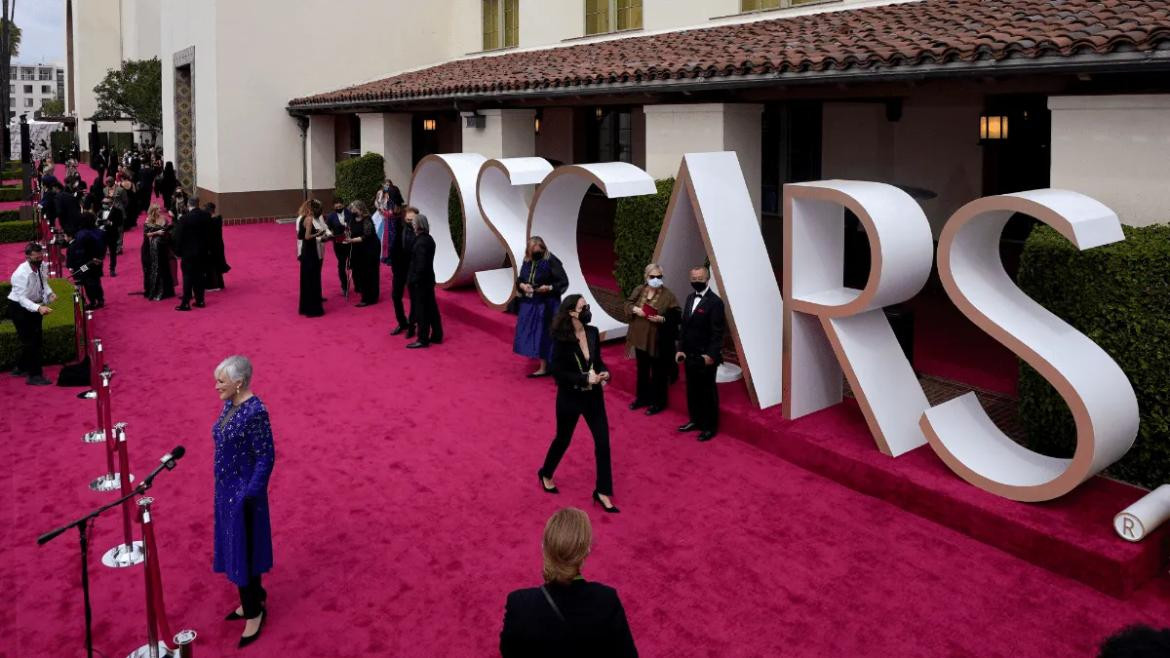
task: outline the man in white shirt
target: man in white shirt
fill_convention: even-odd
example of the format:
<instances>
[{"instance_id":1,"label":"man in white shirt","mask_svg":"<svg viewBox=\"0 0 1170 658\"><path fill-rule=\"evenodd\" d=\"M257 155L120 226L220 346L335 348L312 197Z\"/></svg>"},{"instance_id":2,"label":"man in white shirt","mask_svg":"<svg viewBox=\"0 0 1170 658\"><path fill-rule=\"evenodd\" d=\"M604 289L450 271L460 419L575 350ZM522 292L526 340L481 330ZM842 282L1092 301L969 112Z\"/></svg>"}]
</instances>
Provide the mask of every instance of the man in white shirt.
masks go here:
<instances>
[{"instance_id":1,"label":"man in white shirt","mask_svg":"<svg viewBox=\"0 0 1170 658\"><path fill-rule=\"evenodd\" d=\"M27 385L44 386L52 383L42 375L42 318L53 311L49 305L56 297L49 286L48 267L43 261L43 247L36 243L29 243L25 249L26 262L21 264L10 277L11 291L8 297L9 316L12 320L21 343L21 353L15 369L11 372L15 376L27 376Z\"/></svg>"}]
</instances>

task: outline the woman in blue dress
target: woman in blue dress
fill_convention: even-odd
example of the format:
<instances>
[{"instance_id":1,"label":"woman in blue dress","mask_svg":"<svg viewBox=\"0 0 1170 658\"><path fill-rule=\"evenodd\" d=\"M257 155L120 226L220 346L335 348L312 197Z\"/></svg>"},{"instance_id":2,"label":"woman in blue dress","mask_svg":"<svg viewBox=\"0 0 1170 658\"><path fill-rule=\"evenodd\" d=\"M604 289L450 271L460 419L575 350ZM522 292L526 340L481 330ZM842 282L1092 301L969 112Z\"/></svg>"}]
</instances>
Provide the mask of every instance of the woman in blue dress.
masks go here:
<instances>
[{"instance_id":1,"label":"woman in blue dress","mask_svg":"<svg viewBox=\"0 0 1170 658\"><path fill-rule=\"evenodd\" d=\"M568 286L568 280L561 262L549 252L547 246L541 237L533 236L528 240L525 256L517 279L518 295L518 317L514 343L514 352L523 356L540 360L539 368L527 377L542 377L548 375L548 362L551 357L553 343L549 328L552 319Z\"/></svg>"},{"instance_id":2,"label":"woman in blue dress","mask_svg":"<svg viewBox=\"0 0 1170 658\"><path fill-rule=\"evenodd\" d=\"M213 570L224 574L238 589L242 605L227 616L228 620L247 620L238 647L244 647L258 639L266 614L266 592L261 585L261 574L271 570L273 559L267 487L275 459L273 437L267 409L251 391L252 365L245 356L236 355L226 358L215 370L216 389L224 406L212 430L215 446L214 468L215 480L214 510L215 532Z\"/></svg>"}]
</instances>

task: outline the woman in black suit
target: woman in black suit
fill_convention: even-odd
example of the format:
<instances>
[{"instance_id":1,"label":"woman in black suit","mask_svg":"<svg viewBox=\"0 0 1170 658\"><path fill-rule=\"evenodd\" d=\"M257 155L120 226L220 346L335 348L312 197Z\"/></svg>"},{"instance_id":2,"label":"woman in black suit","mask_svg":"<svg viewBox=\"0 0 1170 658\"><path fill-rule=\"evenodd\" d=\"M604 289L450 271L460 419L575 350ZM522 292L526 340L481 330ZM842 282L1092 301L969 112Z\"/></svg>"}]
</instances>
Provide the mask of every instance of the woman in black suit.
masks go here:
<instances>
[{"instance_id":1,"label":"woman in black suit","mask_svg":"<svg viewBox=\"0 0 1170 658\"><path fill-rule=\"evenodd\" d=\"M613 495L608 424L602 387L611 377L602 359L598 329L588 325L591 318L589 306L580 294L571 294L563 300L551 324L551 330L554 340L550 369L558 387L556 401L556 435L549 449L542 467L538 472L542 489L547 493L560 493L552 481L553 474L569 446L578 418L583 416L593 436L597 475L593 499L609 513L618 513L618 509L609 499Z\"/></svg>"},{"instance_id":2,"label":"woman in black suit","mask_svg":"<svg viewBox=\"0 0 1170 658\"><path fill-rule=\"evenodd\" d=\"M536 656L587 657L603 656L618 658L634 657L638 655L624 611L616 590L603 584L585 581L581 574L581 567L591 548L592 534L588 515L580 509L564 508L555 513L546 524L542 545L544 586L518 590L508 594L500 643L501 654L505 658Z\"/></svg>"}]
</instances>

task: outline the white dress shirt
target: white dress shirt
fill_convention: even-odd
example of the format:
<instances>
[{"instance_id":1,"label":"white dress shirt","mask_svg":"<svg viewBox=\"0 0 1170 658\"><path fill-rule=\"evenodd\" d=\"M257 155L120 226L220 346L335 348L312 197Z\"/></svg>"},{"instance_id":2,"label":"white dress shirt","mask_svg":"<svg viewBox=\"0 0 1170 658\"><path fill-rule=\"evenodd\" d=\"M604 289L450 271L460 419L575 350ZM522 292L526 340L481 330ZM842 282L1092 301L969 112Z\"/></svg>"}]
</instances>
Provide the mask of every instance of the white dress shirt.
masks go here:
<instances>
[{"instance_id":1,"label":"white dress shirt","mask_svg":"<svg viewBox=\"0 0 1170 658\"><path fill-rule=\"evenodd\" d=\"M710 290L709 285L701 292L695 293L695 297L690 311L692 315L700 304L705 294Z\"/></svg>"},{"instance_id":2,"label":"white dress shirt","mask_svg":"<svg viewBox=\"0 0 1170 658\"><path fill-rule=\"evenodd\" d=\"M48 264L42 261L38 273L26 260L15 270L10 279L11 285L11 291L8 297L10 301L19 303L22 307L31 312L38 312L40 305L50 303L57 298L48 285Z\"/></svg>"}]
</instances>

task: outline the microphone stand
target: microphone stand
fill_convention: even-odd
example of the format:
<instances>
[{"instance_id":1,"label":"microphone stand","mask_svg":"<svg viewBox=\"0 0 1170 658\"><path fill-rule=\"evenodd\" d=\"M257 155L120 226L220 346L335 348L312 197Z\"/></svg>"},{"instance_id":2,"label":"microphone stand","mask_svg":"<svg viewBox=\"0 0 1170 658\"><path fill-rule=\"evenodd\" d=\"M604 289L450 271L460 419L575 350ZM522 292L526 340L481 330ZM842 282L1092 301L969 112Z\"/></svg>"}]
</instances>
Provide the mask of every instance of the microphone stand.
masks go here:
<instances>
[{"instance_id":1,"label":"microphone stand","mask_svg":"<svg viewBox=\"0 0 1170 658\"><path fill-rule=\"evenodd\" d=\"M118 506L137 495L145 493L152 485L153 477L158 474L166 463L130 492L116 500L102 506L82 517L65 525L41 535L37 540L37 545L43 545L75 526L78 530L81 556L81 578L84 600L85 622L86 654L87 658L93 658L94 654L92 635L92 611L91 607L88 568L88 551L89 545L88 528L89 522L108 510ZM172 469L175 461L170 461L171 467Z\"/></svg>"}]
</instances>

